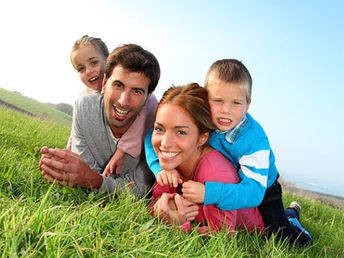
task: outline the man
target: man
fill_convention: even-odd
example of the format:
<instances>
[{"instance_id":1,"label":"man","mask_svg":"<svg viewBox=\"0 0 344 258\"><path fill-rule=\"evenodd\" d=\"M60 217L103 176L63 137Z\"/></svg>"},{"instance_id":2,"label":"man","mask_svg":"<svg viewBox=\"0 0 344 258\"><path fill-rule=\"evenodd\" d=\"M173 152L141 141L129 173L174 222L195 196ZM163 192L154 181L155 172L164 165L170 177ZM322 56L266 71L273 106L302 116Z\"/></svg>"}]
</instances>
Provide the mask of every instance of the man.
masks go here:
<instances>
[{"instance_id":1,"label":"man","mask_svg":"<svg viewBox=\"0 0 344 258\"><path fill-rule=\"evenodd\" d=\"M100 174L116 149L118 141L131 125L146 103L149 94L154 91L160 77L160 69L158 61L150 52L135 44L127 44L116 48L109 56L106 63L104 79L102 89L102 94L94 94L81 97L76 103L73 117L72 136L72 152L67 150L42 148L42 156L39 167L44 178L52 182L56 181L61 184L73 187L79 186L84 188L97 189L101 191L122 191L128 186L136 196L142 197L149 191L154 181L154 177L146 165L144 154L142 153L139 159L135 159L129 155L125 155L124 161L121 166L119 176L114 173L109 178ZM147 130L153 126L153 117L147 117L146 122ZM151 111L146 114L154 114L156 103L151 107Z\"/></svg>"}]
</instances>

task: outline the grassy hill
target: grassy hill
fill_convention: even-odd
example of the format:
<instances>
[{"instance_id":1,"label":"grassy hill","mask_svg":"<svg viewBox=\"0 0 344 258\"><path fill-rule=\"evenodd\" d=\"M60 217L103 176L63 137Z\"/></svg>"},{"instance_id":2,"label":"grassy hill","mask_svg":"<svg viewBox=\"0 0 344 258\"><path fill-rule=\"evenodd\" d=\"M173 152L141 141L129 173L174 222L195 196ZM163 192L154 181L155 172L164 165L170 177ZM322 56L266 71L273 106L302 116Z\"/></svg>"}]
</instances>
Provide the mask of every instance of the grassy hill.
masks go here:
<instances>
[{"instance_id":1,"label":"grassy hill","mask_svg":"<svg viewBox=\"0 0 344 258\"><path fill-rule=\"evenodd\" d=\"M308 200L293 194L284 195L285 204L295 199L303 206L302 222L313 235L315 244L302 250L282 243L275 243L273 239L265 240L263 236L241 232L229 237L223 232L207 237L201 236L195 232L184 234L177 229L166 226L158 220L149 215L145 201L137 200L127 194L122 194L116 198L112 195L106 195L79 189L71 189L45 182L37 168L40 157L40 147L44 146L64 148L71 129L64 124L48 122L0 107L0 210L0 235L1 257L344 257L343 241L344 237L344 211L314 200Z\"/></svg>"},{"instance_id":2,"label":"grassy hill","mask_svg":"<svg viewBox=\"0 0 344 258\"><path fill-rule=\"evenodd\" d=\"M41 103L33 99L24 96L17 93L13 92L0 88L0 105L4 105L11 108L24 113L44 119L49 120L57 121L66 125L71 125L72 120L71 116L52 107L46 104Z\"/></svg>"}]
</instances>

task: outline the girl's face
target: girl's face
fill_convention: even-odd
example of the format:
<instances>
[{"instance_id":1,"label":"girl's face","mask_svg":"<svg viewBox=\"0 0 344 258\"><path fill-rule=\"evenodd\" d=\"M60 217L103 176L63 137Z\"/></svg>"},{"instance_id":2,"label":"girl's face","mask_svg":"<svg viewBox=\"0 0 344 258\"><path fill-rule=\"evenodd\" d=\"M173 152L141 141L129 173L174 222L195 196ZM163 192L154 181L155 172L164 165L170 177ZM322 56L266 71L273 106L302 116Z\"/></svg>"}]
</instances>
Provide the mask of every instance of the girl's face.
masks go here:
<instances>
[{"instance_id":1,"label":"girl's face","mask_svg":"<svg viewBox=\"0 0 344 258\"><path fill-rule=\"evenodd\" d=\"M82 82L89 88L95 91L100 91L102 87L102 83L104 74L106 58L101 54L99 52L92 44L85 44L87 45L82 45L71 53L71 59L73 66L77 71Z\"/></svg>"},{"instance_id":2,"label":"girl's face","mask_svg":"<svg viewBox=\"0 0 344 258\"><path fill-rule=\"evenodd\" d=\"M227 131L233 129L240 122L243 117L247 112L249 107L249 103L247 103L245 86L240 83L230 83L224 82L218 78L215 73L211 73L208 78L207 82L208 86L207 86L209 97L209 101L211 109L212 119L215 124L219 130L223 131Z\"/></svg>"},{"instance_id":3,"label":"girl's face","mask_svg":"<svg viewBox=\"0 0 344 258\"><path fill-rule=\"evenodd\" d=\"M205 144L208 138L208 134L207 133L200 135L198 129L194 123L189 113L179 106L175 104L168 103L160 105L157 111L153 134L152 137L152 145L159 159L160 166L165 170L178 169L183 175L183 172L188 173L192 172L197 162L201 149L200 147Z\"/></svg>"}]
</instances>

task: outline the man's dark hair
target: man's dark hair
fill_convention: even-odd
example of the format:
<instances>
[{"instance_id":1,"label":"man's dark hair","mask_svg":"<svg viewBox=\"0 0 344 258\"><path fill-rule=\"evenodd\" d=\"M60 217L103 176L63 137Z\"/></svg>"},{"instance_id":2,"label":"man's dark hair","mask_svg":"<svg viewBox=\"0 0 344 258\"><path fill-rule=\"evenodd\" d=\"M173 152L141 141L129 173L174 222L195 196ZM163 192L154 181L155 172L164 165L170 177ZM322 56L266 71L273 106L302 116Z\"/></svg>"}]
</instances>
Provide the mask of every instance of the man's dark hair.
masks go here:
<instances>
[{"instance_id":1,"label":"man's dark hair","mask_svg":"<svg viewBox=\"0 0 344 258\"><path fill-rule=\"evenodd\" d=\"M118 65L122 66L123 68L133 72L142 72L146 77L150 79L150 83L148 89L148 94L154 91L158 83L160 76L160 67L158 62L155 56L151 53L140 46L135 44L125 44L120 46L113 50L108 57L106 62L105 71L105 78L108 79L111 75L114 68Z\"/></svg>"}]
</instances>

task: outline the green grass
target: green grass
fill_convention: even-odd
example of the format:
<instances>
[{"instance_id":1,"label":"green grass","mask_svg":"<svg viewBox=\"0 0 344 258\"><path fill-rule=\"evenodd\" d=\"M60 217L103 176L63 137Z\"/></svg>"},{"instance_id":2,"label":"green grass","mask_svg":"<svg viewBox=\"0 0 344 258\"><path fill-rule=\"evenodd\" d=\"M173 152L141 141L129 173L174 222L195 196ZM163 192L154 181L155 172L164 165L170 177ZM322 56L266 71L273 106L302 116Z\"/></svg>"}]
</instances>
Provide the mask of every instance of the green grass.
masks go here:
<instances>
[{"instance_id":1,"label":"green grass","mask_svg":"<svg viewBox=\"0 0 344 258\"><path fill-rule=\"evenodd\" d=\"M26 111L33 114L34 116L39 117L43 119L57 121L66 125L71 125L72 117L63 112L60 111L46 104L41 103L35 100L21 95L17 93L13 92L0 88L0 100L15 106L22 110Z\"/></svg>"},{"instance_id":2,"label":"green grass","mask_svg":"<svg viewBox=\"0 0 344 258\"><path fill-rule=\"evenodd\" d=\"M335 209L316 201L309 200L287 193L284 198L286 204L296 199L303 206L302 222L313 235L316 244L302 250L282 243L275 243L272 238L268 241L261 236L238 231L234 236L228 237L222 232L207 238L199 235L195 232L186 235L175 228L166 226L149 214L146 203L142 200L137 200L127 193L120 194L119 198L80 189L71 189L48 183L43 180L37 167L40 156L39 149L44 145L63 148L70 133L70 127L32 118L26 115L0 108L0 210L0 257L344 257L343 243L344 235L344 215L342 210Z\"/></svg>"}]
</instances>

